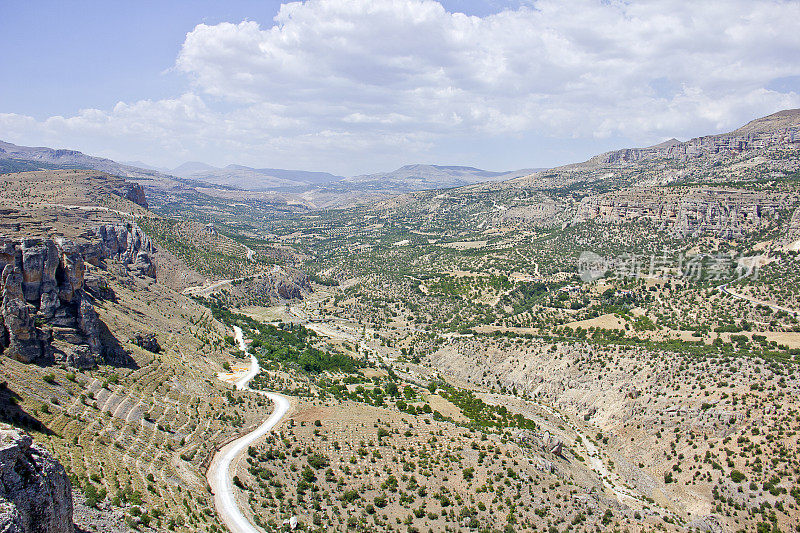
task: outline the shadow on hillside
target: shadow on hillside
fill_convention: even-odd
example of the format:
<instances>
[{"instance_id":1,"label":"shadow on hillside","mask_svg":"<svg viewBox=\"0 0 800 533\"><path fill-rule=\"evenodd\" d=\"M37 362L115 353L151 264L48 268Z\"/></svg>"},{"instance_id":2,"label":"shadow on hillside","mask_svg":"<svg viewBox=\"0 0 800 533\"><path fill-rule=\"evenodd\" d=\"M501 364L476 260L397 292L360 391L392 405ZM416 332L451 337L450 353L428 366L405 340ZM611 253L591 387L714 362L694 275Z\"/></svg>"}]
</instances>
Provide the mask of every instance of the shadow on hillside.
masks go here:
<instances>
[{"instance_id":1,"label":"shadow on hillside","mask_svg":"<svg viewBox=\"0 0 800 533\"><path fill-rule=\"evenodd\" d=\"M114 335L103 321L99 321L100 337L104 350L104 359L106 363L112 366L120 368L126 368L137 369L139 367L135 360Z\"/></svg>"},{"instance_id":2,"label":"shadow on hillside","mask_svg":"<svg viewBox=\"0 0 800 533\"><path fill-rule=\"evenodd\" d=\"M22 399L20 395L8 388L8 383L4 381L0 383L0 421L25 430L50 435L54 433L35 417L25 411L19 404Z\"/></svg>"}]
</instances>

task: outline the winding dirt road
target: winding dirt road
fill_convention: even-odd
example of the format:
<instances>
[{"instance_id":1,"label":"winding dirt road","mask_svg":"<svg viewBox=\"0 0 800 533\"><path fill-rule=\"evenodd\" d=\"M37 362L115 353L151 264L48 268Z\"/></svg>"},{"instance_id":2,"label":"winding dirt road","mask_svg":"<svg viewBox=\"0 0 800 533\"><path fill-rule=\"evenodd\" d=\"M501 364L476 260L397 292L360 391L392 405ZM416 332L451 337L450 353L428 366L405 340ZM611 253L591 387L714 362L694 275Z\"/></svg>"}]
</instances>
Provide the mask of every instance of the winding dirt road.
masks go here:
<instances>
[{"instance_id":1,"label":"winding dirt road","mask_svg":"<svg viewBox=\"0 0 800 533\"><path fill-rule=\"evenodd\" d=\"M250 390L266 396L275 404L275 409L268 419L252 432L231 442L219 450L212 461L207 474L207 478L214 494L215 507L222 520L228 527L232 533L261 533L262 530L249 522L242 513L237 503L232 482L232 467L241 455L247 448L269 432L283 417L290 410L290 403L287 398L279 394L250 389L248 384L260 371L257 359L250 353L250 368L247 373L236 381L235 386L240 390ZM235 338L244 354L248 354L247 348L244 342L241 329L234 326Z\"/></svg>"},{"instance_id":2,"label":"winding dirt road","mask_svg":"<svg viewBox=\"0 0 800 533\"><path fill-rule=\"evenodd\" d=\"M771 308L776 311L783 311L796 316L800 315L800 311L773 304L734 292L727 288L730 282L719 286L718 287L722 292L737 299L743 300L751 303L755 305L763 305Z\"/></svg>"}]
</instances>

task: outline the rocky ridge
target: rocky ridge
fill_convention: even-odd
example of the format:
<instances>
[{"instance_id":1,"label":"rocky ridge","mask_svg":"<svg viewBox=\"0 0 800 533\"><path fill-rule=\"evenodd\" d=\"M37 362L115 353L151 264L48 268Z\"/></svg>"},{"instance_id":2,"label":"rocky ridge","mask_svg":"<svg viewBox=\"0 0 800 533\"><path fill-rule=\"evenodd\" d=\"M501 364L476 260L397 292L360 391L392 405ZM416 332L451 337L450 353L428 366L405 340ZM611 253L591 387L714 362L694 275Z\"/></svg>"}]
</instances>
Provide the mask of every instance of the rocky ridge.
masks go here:
<instances>
[{"instance_id":1,"label":"rocky ridge","mask_svg":"<svg viewBox=\"0 0 800 533\"><path fill-rule=\"evenodd\" d=\"M604 223L617 224L634 221L650 220L662 229L681 236L689 236L707 232L712 233L722 238L736 238L762 227L779 216L779 211L796 206L799 197L791 194L705 188L666 190L662 188L627 189L626 190L587 197L581 201L571 223L576 224L593 220Z\"/></svg>"},{"instance_id":2,"label":"rocky ridge","mask_svg":"<svg viewBox=\"0 0 800 533\"><path fill-rule=\"evenodd\" d=\"M109 159L86 155L79 151L68 149L56 149L45 147L33 147L21 146L6 142L0 140L0 160L7 159L13 159L56 166L62 168L91 169L109 173L114 175L135 178L148 178L161 175L157 172L120 163Z\"/></svg>"},{"instance_id":3,"label":"rocky ridge","mask_svg":"<svg viewBox=\"0 0 800 533\"><path fill-rule=\"evenodd\" d=\"M642 148L629 148L611 151L597 155L583 162L570 164L538 172L498 184L481 184L477 189L517 188L568 190L576 187L596 193L633 186L643 187L695 180L725 184L736 181L766 178L782 178L800 171L797 154L800 149L800 109L790 109L757 119L731 132L694 138L686 141L671 139L656 145Z\"/></svg>"},{"instance_id":4,"label":"rocky ridge","mask_svg":"<svg viewBox=\"0 0 800 533\"><path fill-rule=\"evenodd\" d=\"M800 147L800 109L782 111L778 113L752 121L741 128L729 133L699 137L683 142L673 139L651 147L626 149L609 152L596 156L589 160L589 164L608 164L633 163L644 160L665 158L683 161L704 157L720 157L734 155L750 150L756 150L771 147Z\"/></svg>"},{"instance_id":5,"label":"rocky ridge","mask_svg":"<svg viewBox=\"0 0 800 533\"><path fill-rule=\"evenodd\" d=\"M38 445L34 444L30 436L4 424L0 424L0 530L4 533L72 533L74 529L72 517L73 503L70 483L64 468L44 449Z\"/></svg>"},{"instance_id":6,"label":"rocky ridge","mask_svg":"<svg viewBox=\"0 0 800 533\"><path fill-rule=\"evenodd\" d=\"M35 362L45 364L60 362L82 368L94 366L104 354L104 347L100 337L100 324L94 305L93 287L87 286L86 265L103 268L106 260L118 261L135 275L155 277L155 266L151 257L155 249L146 234L134 223L124 225L103 224L88 233L84 242L80 243L60 237L12 239L0 236L0 293L2 300L0 311L0 353L26 363ZM57 346L70 346L66 351Z\"/></svg>"}]
</instances>

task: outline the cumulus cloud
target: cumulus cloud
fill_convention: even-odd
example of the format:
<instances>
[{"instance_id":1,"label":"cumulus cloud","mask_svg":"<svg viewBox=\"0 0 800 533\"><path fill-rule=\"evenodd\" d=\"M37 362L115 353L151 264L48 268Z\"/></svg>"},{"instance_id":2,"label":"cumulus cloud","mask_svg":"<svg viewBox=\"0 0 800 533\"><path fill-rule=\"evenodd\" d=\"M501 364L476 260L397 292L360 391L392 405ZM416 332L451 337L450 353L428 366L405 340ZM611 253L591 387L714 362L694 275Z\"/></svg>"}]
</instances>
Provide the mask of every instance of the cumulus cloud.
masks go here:
<instances>
[{"instance_id":1,"label":"cumulus cloud","mask_svg":"<svg viewBox=\"0 0 800 533\"><path fill-rule=\"evenodd\" d=\"M635 142L656 141L668 136L685 137L735 127L750 118L800 104L797 90L774 90L772 81L800 75L800 34L795 26L800 17L800 3L774 0L732 0L728 2L543 0L483 17L450 13L434 0L313 0L284 4L270 26L251 21L198 26L188 33L176 61L176 69L188 77L191 86L180 99L119 104L112 110L88 110L70 118L54 117L41 122L14 115L0 115L0 126L26 131L37 130L57 137L98 135L145 139L161 147L192 153L206 147L229 150L228 160L294 161L325 166L342 153L357 166L377 156L434 156L441 139L504 136L584 138L623 137Z\"/></svg>"}]
</instances>

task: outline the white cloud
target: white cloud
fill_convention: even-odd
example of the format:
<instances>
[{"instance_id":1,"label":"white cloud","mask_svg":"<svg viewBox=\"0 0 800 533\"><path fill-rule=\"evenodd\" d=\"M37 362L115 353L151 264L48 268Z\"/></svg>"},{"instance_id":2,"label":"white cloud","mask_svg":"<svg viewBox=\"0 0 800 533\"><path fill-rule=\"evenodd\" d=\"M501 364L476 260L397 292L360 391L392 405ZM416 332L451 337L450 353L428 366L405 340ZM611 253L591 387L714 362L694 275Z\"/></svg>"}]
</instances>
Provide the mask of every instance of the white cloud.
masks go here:
<instances>
[{"instance_id":1,"label":"white cloud","mask_svg":"<svg viewBox=\"0 0 800 533\"><path fill-rule=\"evenodd\" d=\"M577 0L570 2L546 0L481 18L449 12L433 0L314 0L284 4L270 27L251 21L198 26L186 36L175 67L191 79L191 89L179 99L118 104L112 111L86 110L70 118L55 117L39 122L15 115L0 115L3 130L38 133L70 145L70 137L129 140L190 156L297 166L305 164L344 170L343 153L354 171L378 157L409 160L422 155L435 158L437 142L443 138L509 135L579 138L623 137L643 143L669 136L685 137L735 127L752 117L800 105L799 94L765 89L773 79L800 75L800 4L794 1L742 0L723 2L648 1L633 3L617 1Z\"/></svg>"}]
</instances>

